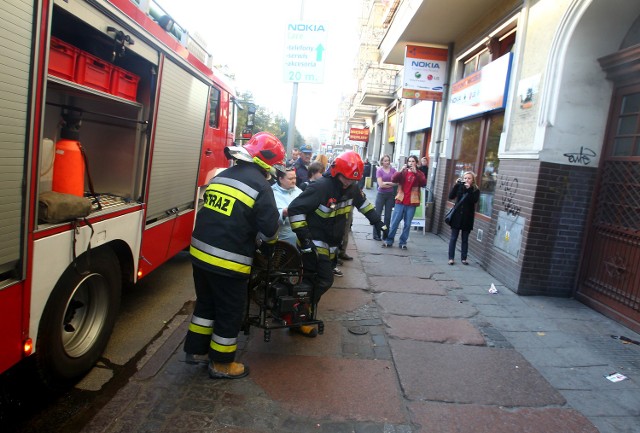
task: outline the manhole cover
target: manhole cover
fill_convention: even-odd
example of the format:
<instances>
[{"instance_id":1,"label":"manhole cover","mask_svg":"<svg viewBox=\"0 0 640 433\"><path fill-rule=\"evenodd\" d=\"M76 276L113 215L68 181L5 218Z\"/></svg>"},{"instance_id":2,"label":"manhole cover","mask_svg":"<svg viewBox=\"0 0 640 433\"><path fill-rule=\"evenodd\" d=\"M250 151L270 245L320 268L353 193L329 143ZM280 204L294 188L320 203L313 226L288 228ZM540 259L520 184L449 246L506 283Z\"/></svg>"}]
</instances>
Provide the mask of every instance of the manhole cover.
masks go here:
<instances>
[{"instance_id":1,"label":"manhole cover","mask_svg":"<svg viewBox=\"0 0 640 433\"><path fill-rule=\"evenodd\" d=\"M368 333L368 328L367 328L363 326L352 326L354 327L349 327L348 330L351 333L357 335L363 335Z\"/></svg>"}]
</instances>

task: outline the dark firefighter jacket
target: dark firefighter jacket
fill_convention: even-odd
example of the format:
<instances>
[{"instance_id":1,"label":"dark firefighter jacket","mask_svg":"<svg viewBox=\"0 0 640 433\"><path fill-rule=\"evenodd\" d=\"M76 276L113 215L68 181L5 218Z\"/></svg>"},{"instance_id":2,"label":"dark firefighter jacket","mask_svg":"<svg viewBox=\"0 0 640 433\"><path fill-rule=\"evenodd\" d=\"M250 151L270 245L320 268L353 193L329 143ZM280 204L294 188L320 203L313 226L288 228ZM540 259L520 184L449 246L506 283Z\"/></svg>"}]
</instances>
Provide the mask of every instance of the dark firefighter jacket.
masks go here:
<instances>
[{"instance_id":1,"label":"dark firefighter jacket","mask_svg":"<svg viewBox=\"0 0 640 433\"><path fill-rule=\"evenodd\" d=\"M197 214L195 227L192 236L190 251L194 265L215 273L238 278L249 278L256 245L256 237L259 231L267 243L275 243L277 236L279 215L271 187L259 168L252 163L245 163L239 160L238 164L225 170L212 179L204 194L204 204Z\"/></svg>"},{"instance_id":2,"label":"dark firefighter jacket","mask_svg":"<svg viewBox=\"0 0 640 433\"><path fill-rule=\"evenodd\" d=\"M380 217L375 211L374 207L355 183L345 190L340 181L326 173L320 179L309 183L304 192L291 202L288 208L288 213L292 228L300 241L311 239L316 246L318 253L329 255L329 251L340 245L346 228L347 218L350 211L355 207L368 219L371 224L376 224L380 222Z\"/></svg>"}]
</instances>

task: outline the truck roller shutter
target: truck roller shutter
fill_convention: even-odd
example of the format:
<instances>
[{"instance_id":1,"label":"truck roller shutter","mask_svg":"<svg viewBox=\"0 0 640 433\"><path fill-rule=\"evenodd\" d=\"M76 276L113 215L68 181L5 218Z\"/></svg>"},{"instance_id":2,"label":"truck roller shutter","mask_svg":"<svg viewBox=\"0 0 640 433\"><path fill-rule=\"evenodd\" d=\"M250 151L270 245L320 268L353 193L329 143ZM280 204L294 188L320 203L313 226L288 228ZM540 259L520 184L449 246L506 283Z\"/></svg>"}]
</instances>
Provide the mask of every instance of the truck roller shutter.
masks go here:
<instances>
[{"instance_id":1,"label":"truck roller shutter","mask_svg":"<svg viewBox=\"0 0 640 433\"><path fill-rule=\"evenodd\" d=\"M149 190L147 221L152 221L170 215L173 209L181 210L194 206L199 163L208 95L208 86L185 71L169 60L165 59L163 68L155 135Z\"/></svg>"},{"instance_id":2,"label":"truck roller shutter","mask_svg":"<svg viewBox=\"0 0 640 433\"><path fill-rule=\"evenodd\" d=\"M31 65L33 14L34 6L32 1L24 0L5 0L0 3L0 32L1 36L0 41L0 274L7 272L13 268L20 259L21 243L23 196L23 186L25 159L25 147L27 142L28 120L29 77Z\"/></svg>"}]
</instances>

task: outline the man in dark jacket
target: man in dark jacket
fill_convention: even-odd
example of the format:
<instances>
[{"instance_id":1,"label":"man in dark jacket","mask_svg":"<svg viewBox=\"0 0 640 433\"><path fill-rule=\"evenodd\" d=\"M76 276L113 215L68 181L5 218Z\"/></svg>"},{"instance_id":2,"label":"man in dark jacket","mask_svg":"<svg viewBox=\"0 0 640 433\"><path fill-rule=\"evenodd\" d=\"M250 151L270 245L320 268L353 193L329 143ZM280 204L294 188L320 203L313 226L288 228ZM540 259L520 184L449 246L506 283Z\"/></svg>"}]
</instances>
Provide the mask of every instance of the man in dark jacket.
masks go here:
<instances>
[{"instance_id":1,"label":"man in dark jacket","mask_svg":"<svg viewBox=\"0 0 640 433\"><path fill-rule=\"evenodd\" d=\"M347 151L338 156L332 163L329 171L316 181L309 184L302 194L290 203L288 210L291 226L298 238L303 256L304 277L314 284L316 297L315 302L319 301L321 295L327 291L333 283L333 270L335 266L339 246L342 241L347 222L347 217L355 206L375 227L384 232L387 228L381 221L373 206L356 184L362 175L363 163L359 155L352 151ZM309 324L294 329L307 336L314 338L317 334L317 329Z\"/></svg>"},{"instance_id":2,"label":"man in dark jacket","mask_svg":"<svg viewBox=\"0 0 640 433\"><path fill-rule=\"evenodd\" d=\"M302 146L301 145L299 157L296 161L294 166L296 171L296 186L300 187L301 184L309 181L308 170L309 166L311 162L311 157L313 152L312 145L306 144Z\"/></svg>"},{"instance_id":3,"label":"man in dark jacket","mask_svg":"<svg viewBox=\"0 0 640 433\"><path fill-rule=\"evenodd\" d=\"M190 248L197 299L184 346L187 362L195 364L195 356L209 354L209 377L234 379L246 376L249 371L248 367L234 361L237 348L237 338L243 321L248 292L247 288L258 234L263 241L262 247L268 254L277 240L279 214L272 190L266 178L267 174L284 163L285 151L280 141L270 133L261 132L254 135L244 147L232 146L225 149L228 157L236 159L237 164L223 171L212 179L204 194L204 203L197 215Z\"/></svg>"}]
</instances>

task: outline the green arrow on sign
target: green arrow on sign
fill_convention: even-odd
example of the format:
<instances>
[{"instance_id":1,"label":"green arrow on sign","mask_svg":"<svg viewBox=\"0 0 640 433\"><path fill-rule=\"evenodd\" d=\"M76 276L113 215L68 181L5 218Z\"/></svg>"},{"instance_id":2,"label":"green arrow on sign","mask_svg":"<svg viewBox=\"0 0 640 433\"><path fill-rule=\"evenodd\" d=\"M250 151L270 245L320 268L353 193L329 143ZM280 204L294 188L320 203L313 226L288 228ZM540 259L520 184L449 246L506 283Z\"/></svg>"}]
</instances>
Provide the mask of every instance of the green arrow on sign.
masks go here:
<instances>
[{"instance_id":1,"label":"green arrow on sign","mask_svg":"<svg viewBox=\"0 0 640 433\"><path fill-rule=\"evenodd\" d=\"M319 44L316 49L316 61L322 61L322 56L324 49L325 48L321 45L323 44Z\"/></svg>"}]
</instances>

